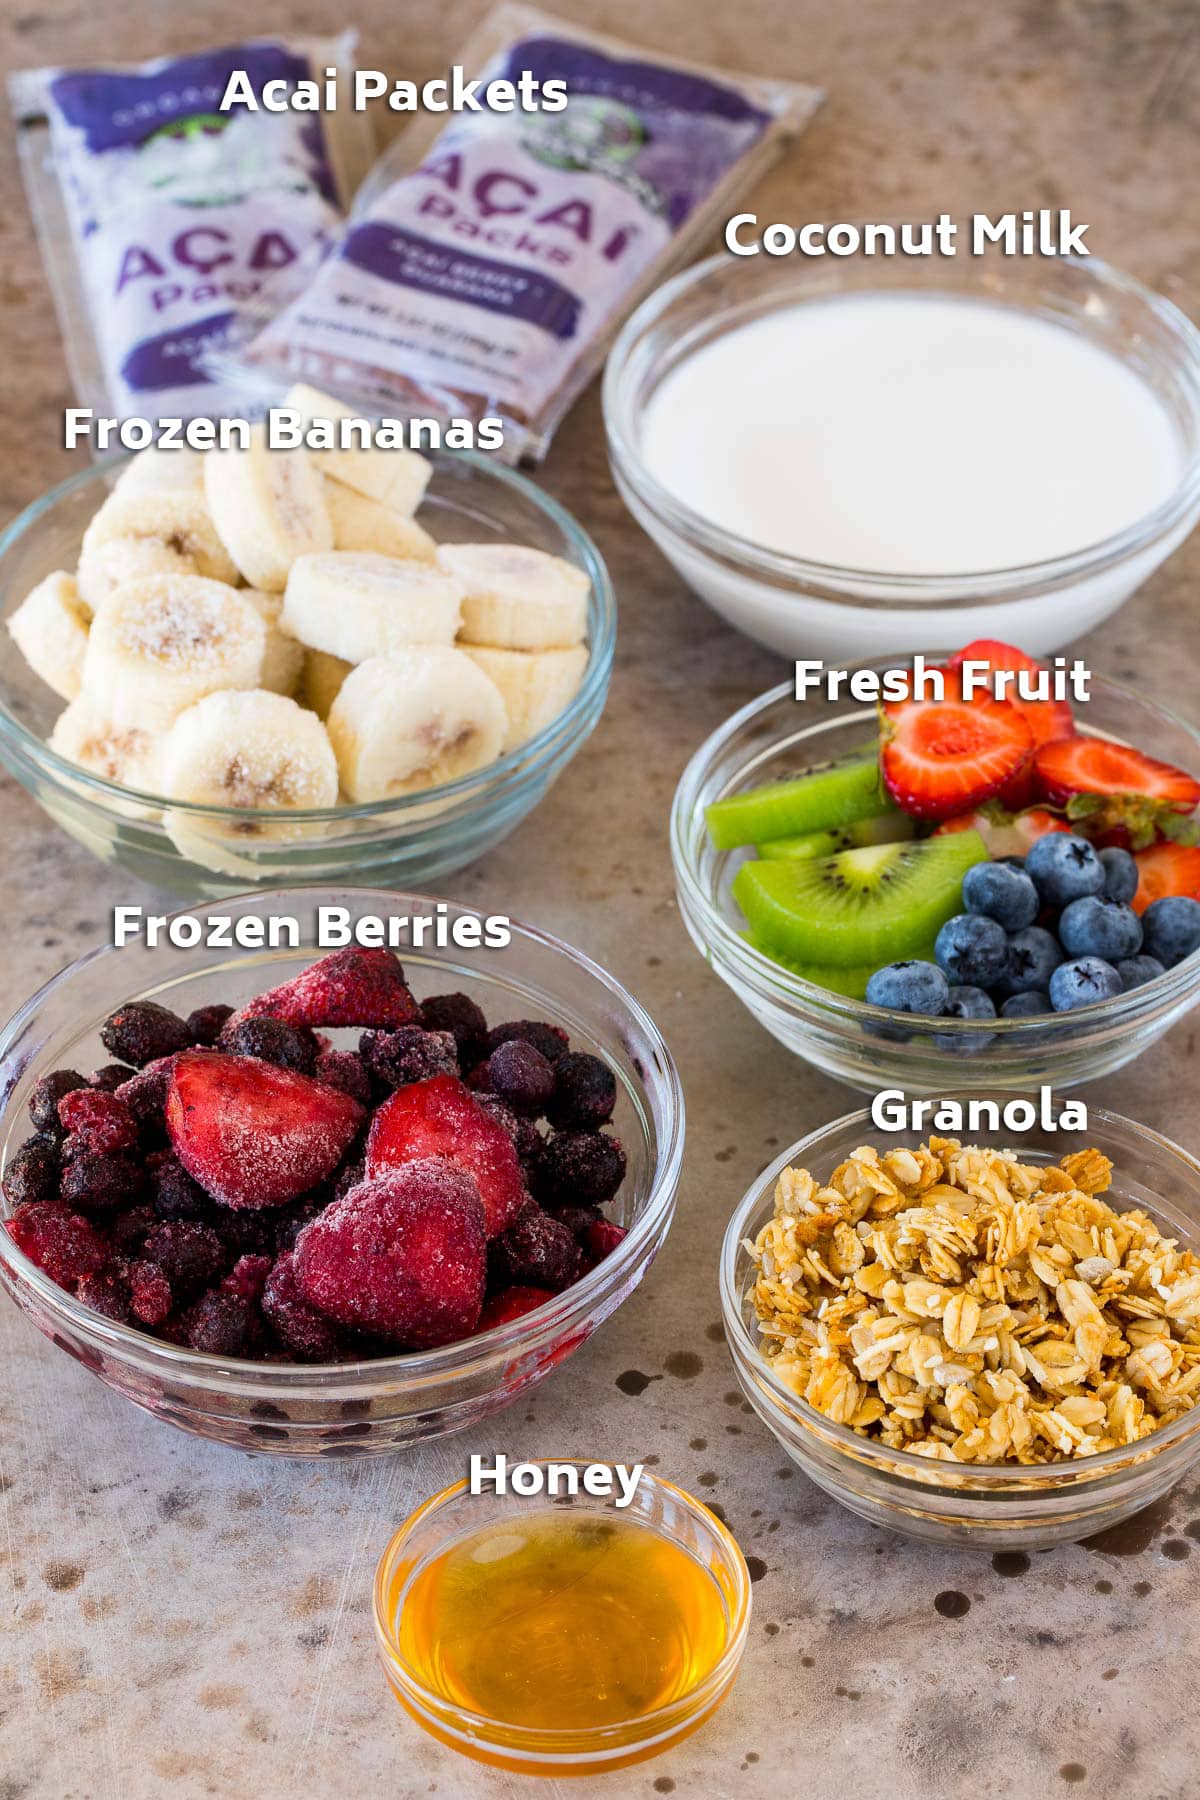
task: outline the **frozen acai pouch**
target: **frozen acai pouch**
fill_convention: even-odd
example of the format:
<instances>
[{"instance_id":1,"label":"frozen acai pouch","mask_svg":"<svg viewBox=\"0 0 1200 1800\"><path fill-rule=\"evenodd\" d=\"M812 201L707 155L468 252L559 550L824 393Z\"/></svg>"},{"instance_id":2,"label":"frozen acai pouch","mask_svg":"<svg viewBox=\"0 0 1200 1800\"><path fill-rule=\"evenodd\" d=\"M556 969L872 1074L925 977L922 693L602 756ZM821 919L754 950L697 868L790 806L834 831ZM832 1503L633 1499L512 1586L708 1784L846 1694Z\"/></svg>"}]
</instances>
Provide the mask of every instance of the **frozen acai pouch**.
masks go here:
<instances>
[{"instance_id":1,"label":"frozen acai pouch","mask_svg":"<svg viewBox=\"0 0 1200 1800\"><path fill-rule=\"evenodd\" d=\"M371 152L363 115L217 109L233 71L244 70L257 96L268 81L308 81L331 65L351 76L354 35L325 40L264 39L138 65L20 71L9 80L32 211L55 295L69 366L80 403L117 416L214 416L238 409L232 392L213 376L208 359L232 329L238 313L273 277L335 236Z\"/></svg>"},{"instance_id":2,"label":"frozen acai pouch","mask_svg":"<svg viewBox=\"0 0 1200 1800\"><path fill-rule=\"evenodd\" d=\"M367 178L339 244L240 355L267 387L302 378L360 408L390 415L503 419L507 456L540 455L565 408L599 366L621 318L727 214L736 196L815 110L821 96L814 88L709 70L590 33L522 6L504 5L491 16L462 58L468 78L563 80L568 98L563 110L464 111L447 120L426 117L408 129Z\"/></svg>"}]
</instances>

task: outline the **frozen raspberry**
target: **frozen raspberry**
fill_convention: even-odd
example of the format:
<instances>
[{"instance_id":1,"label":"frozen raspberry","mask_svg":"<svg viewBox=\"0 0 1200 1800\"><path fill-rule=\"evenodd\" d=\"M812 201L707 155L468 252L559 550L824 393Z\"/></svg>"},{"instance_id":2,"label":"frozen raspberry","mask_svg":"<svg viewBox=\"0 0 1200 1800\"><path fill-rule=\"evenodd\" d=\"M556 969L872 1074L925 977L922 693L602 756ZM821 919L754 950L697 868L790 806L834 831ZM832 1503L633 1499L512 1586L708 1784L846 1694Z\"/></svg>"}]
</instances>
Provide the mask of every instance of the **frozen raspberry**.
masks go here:
<instances>
[{"instance_id":1,"label":"frozen raspberry","mask_svg":"<svg viewBox=\"0 0 1200 1800\"><path fill-rule=\"evenodd\" d=\"M150 1326L159 1326L166 1320L172 1309L173 1301L170 1283L161 1267L152 1261L140 1260L131 1265L129 1270L130 1304L133 1315L143 1323Z\"/></svg>"},{"instance_id":2,"label":"frozen raspberry","mask_svg":"<svg viewBox=\"0 0 1200 1800\"><path fill-rule=\"evenodd\" d=\"M575 1052L562 1058L555 1069L555 1092L546 1112L550 1124L557 1130L576 1131L594 1130L611 1119L616 1101L616 1080L612 1069L601 1059L587 1053Z\"/></svg>"},{"instance_id":3,"label":"frozen raspberry","mask_svg":"<svg viewBox=\"0 0 1200 1800\"><path fill-rule=\"evenodd\" d=\"M480 1317L478 1332L489 1330L522 1317L535 1310L555 1297L551 1289L532 1286L510 1286L494 1294L486 1301Z\"/></svg>"},{"instance_id":4,"label":"frozen raspberry","mask_svg":"<svg viewBox=\"0 0 1200 1800\"><path fill-rule=\"evenodd\" d=\"M227 1020L234 1015L234 1007L222 1004L213 1004L198 1008L187 1016L186 1025L191 1044L209 1048L214 1047Z\"/></svg>"},{"instance_id":5,"label":"frozen raspberry","mask_svg":"<svg viewBox=\"0 0 1200 1800\"><path fill-rule=\"evenodd\" d=\"M268 1016L299 1026L396 1028L417 1018L417 1005L408 988L400 962L386 949L349 948L327 955L288 982L249 1001L236 1016L240 1019Z\"/></svg>"},{"instance_id":6,"label":"frozen raspberry","mask_svg":"<svg viewBox=\"0 0 1200 1800\"><path fill-rule=\"evenodd\" d=\"M82 1154L75 1155L65 1168L62 1181L62 1198L81 1210L90 1213L108 1213L140 1204L145 1194L146 1178L143 1167L125 1154Z\"/></svg>"},{"instance_id":7,"label":"frozen raspberry","mask_svg":"<svg viewBox=\"0 0 1200 1800\"><path fill-rule=\"evenodd\" d=\"M168 1057L157 1060L129 1078L118 1091L133 1115L143 1135L149 1138L165 1132L164 1110L173 1072L175 1057Z\"/></svg>"},{"instance_id":8,"label":"frozen raspberry","mask_svg":"<svg viewBox=\"0 0 1200 1800\"><path fill-rule=\"evenodd\" d=\"M131 1109L116 1093L84 1087L65 1094L59 1104L59 1119L69 1135L64 1147L64 1154L72 1158L78 1155L108 1155L131 1149L137 1142L137 1126Z\"/></svg>"},{"instance_id":9,"label":"frozen raspberry","mask_svg":"<svg viewBox=\"0 0 1200 1800\"><path fill-rule=\"evenodd\" d=\"M38 1134L26 1139L4 1166L3 1189L14 1208L35 1202L52 1200L58 1198L61 1169L59 1149L54 1139L46 1135Z\"/></svg>"},{"instance_id":10,"label":"frozen raspberry","mask_svg":"<svg viewBox=\"0 0 1200 1800\"><path fill-rule=\"evenodd\" d=\"M168 1153L156 1159L151 1178L154 1208L159 1219L168 1220L182 1219L209 1222L213 1209L213 1204L205 1192L186 1172L176 1157Z\"/></svg>"},{"instance_id":11,"label":"frozen raspberry","mask_svg":"<svg viewBox=\"0 0 1200 1800\"><path fill-rule=\"evenodd\" d=\"M625 1153L618 1140L604 1133L570 1132L555 1134L545 1142L533 1170L531 1185L535 1196L543 1205L553 1210L572 1205L602 1205L616 1194L624 1178L626 1167Z\"/></svg>"},{"instance_id":12,"label":"frozen raspberry","mask_svg":"<svg viewBox=\"0 0 1200 1800\"><path fill-rule=\"evenodd\" d=\"M62 1287L70 1288L80 1279L101 1269L109 1259L109 1248L93 1226L64 1202L52 1200L30 1203L4 1223L13 1240L26 1256Z\"/></svg>"},{"instance_id":13,"label":"frozen raspberry","mask_svg":"<svg viewBox=\"0 0 1200 1800\"><path fill-rule=\"evenodd\" d=\"M628 1234L626 1229L606 1219L598 1219L588 1227L584 1236L583 1247L588 1266L594 1266L614 1252Z\"/></svg>"},{"instance_id":14,"label":"frozen raspberry","mask_svg":"<svg viewBox=\"0 0 1200 1800\"><path fill-rule=\"evenodd\" d=\"M248 1301L257 1302L261 1297L267 1279L273 1266L273 1258L267 1254L248 1254L240 1257L229 1274L224 1277L220 1285L222 1292L235 1294Z\"/></svg>"},{"instance_id":15,"label":"frozen raspberry","mask_svg":"<svg viewBox=\"0 0 1200 1800\"><path fill-rule=\"evenodd\" d=\"M493 1242L489 1251L489 1286L537 1286L557 1293L579 1278L582 1260L579 1247L567 1226L531 1203L508 1230Z\"/></svg>"},{"instance_id":16,"label":"frozen raspberry","mask_svg":"<svg viewBox=\"0 0 1200 1800\"><path fill-rule=\"evenodd\" d=\"M58 1109L59 1101L67 1093L87 1086L84 1076L73 1070L57 1070L41 1078L32 1089L29 1102L30 1117L36 1131L60 1138L65 1134L59 1119Z\"/></svg>"},{"instance_id":17,"label":"frozen raspberry","mask_svg":"<svg viewBox=\"0 0 1200 1800\"><path fill-rule=\"evenodd\" d=\"M543 1114L556 1092L556 1070L539 1050L523 1039L510 1039L500 1044L472 1073L471 1086L494 1094L518 1115L534 1118Z\"/></svg>"},{"instance_id":18,"label":"frozen raspberry","mask_svg":"<svg viewBox=\"0 0 1200 1800\"><path fill-rule=\"evenodd\" d=\"M359 1043L359 1053L367 1069L385 1089L393 1089L444 1074L458 1077L459 1067L456 1044L451 1034L441 1031L431 1032L413 1024L388 1033L372 1031L364 1033Z\"/></svg>"},{"instance_id":19,"label":"frozen raspberry","mask_svg":"<svg viewBox=\"0 0 1200 1800\"><path fill-rule=\"evenodd\" d=\"M461 1081L451 1076L441 1075L397 1090L375 1113L367 1143L367 1175L417 1160L435 1157L447 1158L472 1177L482 1197L489 1236L497 1235L515 1218L526 1198L524 1179L511 1137L489 1114Z\"/></svg>"},{"instance_id":20,"label":"frozen raspberry","mask_svg":"<svg viewBox=\"0 0 1200 1800\"><path fill-rule=\"evenodd\" d=\"M185 1320L187 1342L192 1349L209 1354L231 1357L242 1356L253 1345L254 1304L237 1293L214 1289L202 1294L189 1310Z\"/></svg>"},{"instance_id":21,"label":"frozen raspberry","mask_svg":"<svg viewBox=\"0 0 1200 1800\"><path fill-rule=\"evenodd\" d=\"M317 1057L314 1073L317 1080L344 1093L365 1106L371 1102L372 1088L368 1072L361 1058L353 1052L324 1048Z\"/></svg>"},{"instance_id":22,"label":"frozen raspberry","mask_svg":"<svg viewBox=\"0 0 1200 1800\"><path fill-rule=\"evenodd\" d=\"M148 1235L143 1248L143 1259L159 1267L169 1283L175 1302L185 1302L216 1281L228 1267L229 1258L220 1237L212 1227L192 1220L161 1221Z\"/></svg>"},{"instance_id":23,"label":"frozen raspberry","mask_svg":"<svg viewBox=\"0 0 1200 1800\"><path fill-rule=\"evenodd\" d=\"M76 1288L76 1297L94 1311L109 1319L122 1324L129 1323L131 1318L130 1287L126 1274L118 1269L110 1269L82 1277Z\"/></svg>"},{"instance_id":24,"label":"frozen raspberry","mask_svg":"<svg viewBox=\"0 0 1200 1800\"><path fill-rule=\"evenodd\" d=\"M304 1074L313 1074L317 1059L317 1044L311 1031L291 1025L277 1018L265 1017L239 1019L235 1016L222 1031L219 1046L221 1052L255 1058Z\"/></svg>"},{"instance_id":25,"label":"frozen raspberry","mask_svg":"<svg viewBox=\"0 0 1200 1800\"><path fill-rule=\"evenodd\" d=\"M272 1269L262 1296L262 1307L264 1314L283 1344L299 1358L307 1362L327 1362L333 1360L338 1347L337 1329L331 1320L308 1304L301 1294L295 1278L294 1257L289 1253L280 1256Z\"/></svg>"},{"instance_id":26,"label":"frozen raspberry","mask_svg":"<svg viewBox=\"0 0 1200 1800\"><path fill-rule=\"evenodd\" d=\"M521 1041L531 1044L552 1065L557 1064L569 1051L569 1040L565 1030L542 1021L518 1020L504 1023L489 1031L485 1041L485 1055L490 1056L501 1044L513 1041Z\"/></svg>"},{"instance_id":27,"label":"frozen raspberry","mask_svg":"<svg viewBox=\"0 0 1200 1800\"><path fill-rule=\"evenodd\" d=\"M429 1158L375 1175L336 1202L300 1234L295 1251L295 1276L304 1299L341 1323L403 1347L422 1348L456 1341L475 1330L483 1303L486 1268L485 1218L478 1187L467 1173L440 1158Z\"/></svg>"},{"instance_id":28,"label":"frozen raspberry","mask_svg":"<svg viewBox=\"0 0 1200 1800\"><path fill-rule=\"evenodd\" d=\"M118 1213L108 1227L114 1251L122 1257L135 1258L140 1256L146 1238L159 1222L159 1217L151 1205L139 1205Z\"/></svg>"},{"instance_id":29,"label":"frozen raspberry","mask_svg":"<svg viewBox=\"0 0 1200 1800\"><path fill-rule=\"evenodd\" d=\"M138 1068L158 1059L189 1048L191 1040L186 1023L170 1010L150 1001L132 1001L109 1017L100 1030L101 1041L113 1056Z\"/></svg>"},{"instance_id":30,"label":"frozen raspberry","mask_svg":"<svg viewBox=\"0 0 1200 1800\"><path fill-rule=\"evenodd\" d=\"M118 1063L110 1063L91 1072L88 1077L88 1086L93 1089L108 1093L113 1093L133 1076L134 1071L127 1065Z\"/></svg>"},{"instance_id":31,"label":"frozen raspberry","mask_svg":"<svg viewBox=\"0 0 1200 1800\"><path fill-rule=\"evenodd\" d=\"M461 1066L465 1071L483 1056L487 1027L485 1015L475 1002L462 992L429 997L420 1006L420 1023L429 1032L449 1032L454 1037Z\"/></svg>"}]
</instances>

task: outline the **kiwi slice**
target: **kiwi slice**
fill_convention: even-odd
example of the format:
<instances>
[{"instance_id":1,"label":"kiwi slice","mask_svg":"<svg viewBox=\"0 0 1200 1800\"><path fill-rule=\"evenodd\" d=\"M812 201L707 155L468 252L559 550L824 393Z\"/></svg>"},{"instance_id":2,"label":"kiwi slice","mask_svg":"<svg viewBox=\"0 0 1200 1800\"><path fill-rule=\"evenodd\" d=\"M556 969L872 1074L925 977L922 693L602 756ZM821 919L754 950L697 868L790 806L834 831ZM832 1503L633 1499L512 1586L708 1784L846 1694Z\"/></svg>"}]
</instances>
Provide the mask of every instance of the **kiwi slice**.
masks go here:
<instances>
[{"instance_id":1,"label":"kiwi slice","mask_svg":"<svg viewBox=\"0 0 1200 1800\"><path fill-rule=\"evenodd\" d=\"M867 983L877 966L872 963L842 967L829 964L800 963L785 957L759 941L752 930L742 934L751 945L784 969L814 984L846 997L861 1000L865 999ZM911 954L924 960L934 960L934 941L931 937L926 945L914 950Z\"/></svg>"},{"instance_id":2,"label":"kiwi slice","mask_svg":"<svg viewBox=\"0 0 1200 1800\"><path fill-rule=\"evenodd\" d=\"M846 968L870 963L875 967L916 954L961 907L961 886L966 870L989 854L979 833L972 830L907 843L866 846L845 851L828 858L750 861L739 870L731 888L760 949L796 964L822 964Z\"/></svg>"},{"instance_id":3,"label":"kiwi slice","mask_svg":"<svg viewBox=\"0 0 1200 1800\"><path fill-rule=\"evenodd\" d=\"M916 822L897 808L879 815L820 831L764 841L757 846L758 855L769 860L784 859L799 860L831 856L843 850L877 844L907 841L915 836Z\"/></svg>"},{"instance_id":4,"label":"kiwi slice","mask_svg":"<svg viewBox=\"0 0 1200 1800\"><path fill-rule=\"evenodd\" d=\"M838 826L879 814L888 808L888 799L882 785L877 744L871 744L837 761L822 765L802 776L768 783L714 802L706 810L706 823L714 848L724 850Z\"/></svg>"}]
</instances>

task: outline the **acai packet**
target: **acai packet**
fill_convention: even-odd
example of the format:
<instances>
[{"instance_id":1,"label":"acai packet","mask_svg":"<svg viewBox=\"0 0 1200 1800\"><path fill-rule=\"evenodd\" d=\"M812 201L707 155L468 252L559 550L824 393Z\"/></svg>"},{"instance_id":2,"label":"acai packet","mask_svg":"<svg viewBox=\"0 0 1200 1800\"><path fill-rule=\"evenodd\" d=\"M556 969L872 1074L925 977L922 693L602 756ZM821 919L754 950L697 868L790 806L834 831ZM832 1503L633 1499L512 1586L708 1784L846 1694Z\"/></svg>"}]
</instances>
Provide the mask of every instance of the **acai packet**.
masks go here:
<instances>
[{"instance_id":1,"label":"acai packet","mask_svg":"<svg viewBox=\"0 0 1200 1800\"><path fill-rule=\"evenodd\" d=\"M274 276L335 237L372 152L364 115L218 109L233 72L242 70L259 98L266 83L310 80L330 65L351 79L355 34L326 39L261 38L214 50L131 65L20 71L8 81L30 203L56 303L68 364L79 402L115 416L214 417L237 409L236 391L215 377L206 359L232 329L238 312Z\"/></svg>"},{"instance_id":2,"label":"acai packet","mask_svg":"<svg viewBox=\"0 0 1200 1800\"><path fill-rule=\"evenodd\" d=\"M517 83L526 70L539 82L563 81L568 99L562 110L464 111L446 123L425 117L403 133L364 182L343 237L300 289L283 278L249 311L265 328L235 352L240 368L270 390L300 378L365 411L411 418L502 419L507 458L543 455L560 417L600 365L621 319L725 217L735 198L816 111L820 90L789 82L727 74L591 33L522 5L504 4L494 11L463 54L464 76Z\"/></svg>"}]
</instances>

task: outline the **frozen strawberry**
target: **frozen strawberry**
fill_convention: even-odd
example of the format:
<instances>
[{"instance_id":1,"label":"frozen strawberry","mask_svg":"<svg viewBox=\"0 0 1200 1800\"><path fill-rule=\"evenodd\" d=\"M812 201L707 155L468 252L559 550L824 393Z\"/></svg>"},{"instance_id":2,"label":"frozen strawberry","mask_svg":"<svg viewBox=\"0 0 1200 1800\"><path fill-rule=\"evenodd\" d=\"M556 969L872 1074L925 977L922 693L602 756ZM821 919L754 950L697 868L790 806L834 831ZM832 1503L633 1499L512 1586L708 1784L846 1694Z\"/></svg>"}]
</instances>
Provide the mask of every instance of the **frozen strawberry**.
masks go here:
<instances>
[{"instance_id":1,"label":"frozen strawberry","mask_svg":"<svg viewBox=\"0 0 1200 1800\"><path fill-rule=\"evenodd\" d=\"M378 1173L335 1202L299 1234L294 1255L295 1280L303 1299L333 1319L405 1348L426 1348L455 1341L475 1331L483 1304L487 1254L484 1212L477 1185L465 1171L436 1156Z\"/></svg>"},{"instance_id":2,"label":"frozen strawberry","mask_svg":"<svg viewBox=\"0 0 1200 1800\"><path fill-rule=\"evenodd\" d=\"M482 1332L525 1316L555 1297L551 1290L529 1285L515 1285L506 1288L495 1294L484 1304L477 1331Z\"/></svg>"},{"instance_id":3,"label":"frozen strawberry","mask_svg":"<svg viewBox=\"0 0 1200 1800\"><path fill-rule=\"evenodd\" d=\"M384 949L349 948L329 954L286 983L255 997L239 1010L234 1022L267 1015L295 1026L396 1028L417 1020L419 1008L406 983L402 967L395 957Z\"/></svg>"},{"instance_id":4,"label":"frozen strawberry","mask_svg":"<svg viewBox=\"0 0 1200 1800\"><path fill-rule=\"evenodd\" d=\"M527 1200L517 1151L510 1135L478 1102L459 1078L444 1074L397 1090L376 1112L367 1141L367 1172L370 1177L388 1168L431 1157L447 1157L474 1179L482 1199L489 1238L505 1231Z\"/></svg>"},{"instance_id":5,"label":"frozen strawberry","mask_svg":"<svg viewBox=\"0 0 1200 1800\"><path fill-rule=\"evenodd\" d=\"M110 1253L105 1241L89 1222L62 1201L37 1201L24 1206L10 1219L4 1222L11 1237L23 1253L59 1285L69 1289L79 1280L98 1271L108 1262Z\"/></svg>"},{"instance_id":6,"label":"frozen strawberry","mask_svg":"<svg viewBox=\"0 0 1200 1800\"><path fill-rule=\"evenodd\" d=\"M982 836L992 859L1010 856L1023 857L1037 839L1050 833L1072 831L1066 818L1042 808L1031 808L1013 813L995 802L989 802L977 810L945 820L936 827L933 836L974 829Z\"/></svg>"},{"instance_id":7,"label":"frozen strawberry","mask_svg":"<svg viewBox=\"0 0 1200 1800\"><path fill-rule=\"evenodd\" d=\"M1017 696L1014 685L1010 684L1000 697L1021 712L1030 727L1034 747L1073 734L1075 727L1070 704L1064 700L1025 700ZM1034 675L1045 672L1045 666L1019 649L995 640L975 640L949 659L948 668L960 672L964 663L969 662L993 676L1000 672L1027 672Z\"/></svg>"},{"instance_id":8,"label":"frozen strawberry","mask_svg":"<svg viewBox=\"0 0 1200 1800\"><path fill-rule=\"evenodd\" d=\"M1166 896L1181 896L1200 899L1200 848L1164 842L1134 853L1139 873L1139 883L1132 902L1133 910L1141 915L1153 901Z\"/></svg>"},{"instance_id":9,"label":"frozen strawberry","mask_svg":"<svg viewBox=\"0 0 1200 1800\"><path fill-rule=\"evenodd\" d=\"M335 1168L363 1120L364 1108L349 1096L310 1077L258 1060L205 1051L182 1055L176 1060L166 1106L167 1126L173 1148L185 1169L209 1194L230 1208L273 1206L298 1197L326 1178Z\"/></svg>"},{"instance_id":10,"label":"frozen strawberry","mask_svg":"<svg viewBox=\"0 0 1200 1800\"><path fill-rule=\"evenodd\" d=\"M1040 793L1052 805L1065 806L1078 796L1093 795L1116 801L1133 800L1148 802L1169 812L1189 813L1200 804L1200 782L1184 771L1127 746L1096 737L1078 736L1043 745L1035 755L1035 770Z\"/></svg>"},{"instance_id":11,"label":"frozen strawberry","mask_svg":"<svg viewBox=\"0 0 1200 1800\"><path fill-rule=\"evenodd\" d=\"M137 1123L130 1107L117 1093L91 1088L72 1090L63 1096L58 1107L59 1120L69 1135L65 1153L69 1156L79 1153L104 1155L133 1148L138 1136Z\"/></svg>"},{"instance_id":12,"label":"frozen strawberry","mask_svg":"<svg viewBox=\"0 0 1200 1800\"><path fill-rule=\"evenodd\" d=\"M885 706L880 764L885 784L894 801L906 812L917 818L939 820L960 814L999 794L1027 764L1034 744L1027 720L1013 706L983 698L969 702L948 698L942 702L906 700Z\"/></svg>"},{"instance_id":13,"label":"frozen strawberry","mask_svg":"<svg viewBox=\"0 0 1200 1800\"><path fill-rule=\"evenodd\" d=\"M606 1258L617 1248L627 1235L626 1229L607 1220L602 1219L590 1224L584 1235L584 1246L585 1254L593 1266Z\"/></svg>"}]
</instances>

